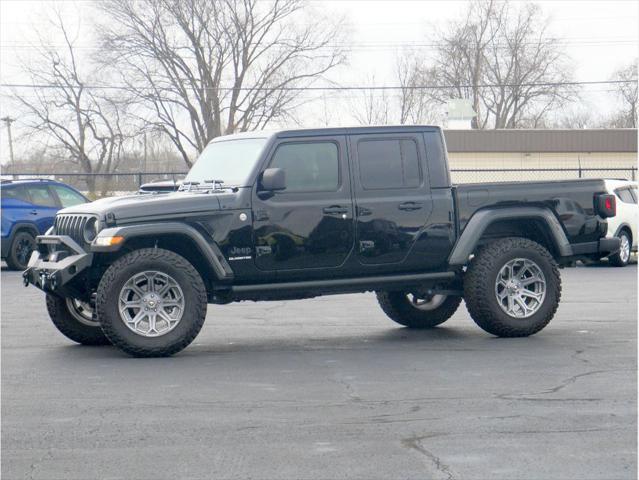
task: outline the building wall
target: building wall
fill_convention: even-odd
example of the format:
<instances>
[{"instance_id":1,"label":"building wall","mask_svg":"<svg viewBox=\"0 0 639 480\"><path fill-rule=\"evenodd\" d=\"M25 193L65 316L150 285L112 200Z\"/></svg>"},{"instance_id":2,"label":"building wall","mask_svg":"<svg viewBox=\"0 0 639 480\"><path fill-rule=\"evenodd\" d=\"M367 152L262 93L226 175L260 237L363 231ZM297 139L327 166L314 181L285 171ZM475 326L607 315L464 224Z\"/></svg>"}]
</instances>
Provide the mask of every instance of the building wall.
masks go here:
<instances>
[{"instance_id":1,"label":"building wall","mask_svg":"<svg viewBox=\"0 0 639 480\"><path fill-rule=\"evenodd\" d=\"M582 168L629 168L637 166L637 153L627 152L600 152L592 153L588 152L548 153L495 152L450 152L448 156L451 168L477 169L504 168L578 168L580 163Z\"/></svg>"},{"instance_id":2,"label":"building wall","mask_svg":"<svg viewBox=\"0 0 639 480\"><path fill-rule=\"evenodd\" d=\"M585 177L634 179L632 168L637 168L637 152L559 152L555 153L489 152L449 152L448 156L450 167L453 171L452 178L455 183L502 181L551 180L553 179L579 178L579 170L580 163L582 169L581 176ZM571 171L555 171L520 173L522 172L474 172L470 173L455 172L454 169L472 169L479 170L502 169L571 169ZM626 170L586 171L593 168L602 169L628 169Z\"/></svg>"}]
</instances>

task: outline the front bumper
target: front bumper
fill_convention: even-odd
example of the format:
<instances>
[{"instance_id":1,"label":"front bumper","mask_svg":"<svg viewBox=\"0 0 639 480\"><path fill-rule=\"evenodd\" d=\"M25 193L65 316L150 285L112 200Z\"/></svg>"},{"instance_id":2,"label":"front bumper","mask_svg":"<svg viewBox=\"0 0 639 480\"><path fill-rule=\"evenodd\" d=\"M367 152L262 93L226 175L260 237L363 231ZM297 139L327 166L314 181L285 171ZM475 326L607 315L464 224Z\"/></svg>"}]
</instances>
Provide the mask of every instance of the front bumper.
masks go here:
<instances>
[{"instance_id":1,"label":"front bumper","mask_svg":"<svg viewBox=\"0 0 639 480\"><path fill-rule=\"evenodd\" d=\"M33 285L46 292L53 293L58 292L83 271L92 264L93 254L87 252L70 237L62 235L44 235L36 237L36 248L33 252L23 276L24 286Z\"/></svg>"}]
</instances>

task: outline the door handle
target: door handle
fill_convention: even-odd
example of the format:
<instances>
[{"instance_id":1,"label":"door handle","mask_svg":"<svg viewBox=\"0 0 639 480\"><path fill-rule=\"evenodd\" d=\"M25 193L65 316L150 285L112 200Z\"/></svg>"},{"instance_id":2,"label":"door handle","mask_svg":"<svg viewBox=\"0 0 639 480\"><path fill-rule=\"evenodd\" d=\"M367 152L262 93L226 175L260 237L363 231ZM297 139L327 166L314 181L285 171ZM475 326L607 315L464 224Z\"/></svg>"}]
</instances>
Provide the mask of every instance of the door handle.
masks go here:
<instances>
[{"instance_id":1,"label":"door handle","mask_svg":"<svg viewBox=\"0 0 639 480\"><path fill-rule=\"evenodd\" d=\"M401 204L397 207L401 210L408 211L418 210L422 208L422 207L421 203L413 202L406 202Z\"/></svg>"},{"instance_id":2,"label":"door handle","mask_svg":"<svg viewBox=\"0 0 639 480\"><path fill-rule=\"evenodd\" d=\"M36 215L38 214L37 210L33 209L35 210L31 210L30 213L32 215Z\"/></svg>"},{"instance_id":3,"label":"door handle","mask_svg":"<svg viewBox=\"0 0 639 480\"><path fill-rule=\"evenodd\" d=\"M336 205L336 206L325 207L323 210L323 213L328 214L347 214L349 210L345 207Z\"/></svg>"}]
</instances>

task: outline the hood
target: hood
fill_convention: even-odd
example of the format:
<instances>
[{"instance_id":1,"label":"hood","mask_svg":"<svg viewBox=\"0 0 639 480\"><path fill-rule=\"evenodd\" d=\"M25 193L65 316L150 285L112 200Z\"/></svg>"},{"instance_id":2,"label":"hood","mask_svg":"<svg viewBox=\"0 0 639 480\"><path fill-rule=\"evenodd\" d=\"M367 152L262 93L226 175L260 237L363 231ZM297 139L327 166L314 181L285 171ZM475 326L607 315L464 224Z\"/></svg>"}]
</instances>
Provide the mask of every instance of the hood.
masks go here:
<instances>
[{"instance_id":1,"label":"hood","mask_svg":"<svg viewBox=\"0 0 639 480\"><path fill-rule=\"evenodd\" d=\"M237 204L237 198L238 194L232 193L179 192L164 194L148 194L142 195L138 194L100 199L93 202L62 209L58 213L65 214L96 214L100 219L104 219L107 213L113 214L117 223L136 221L149 221L208 212L231 208Z\"/></svg>"}]
</instances>

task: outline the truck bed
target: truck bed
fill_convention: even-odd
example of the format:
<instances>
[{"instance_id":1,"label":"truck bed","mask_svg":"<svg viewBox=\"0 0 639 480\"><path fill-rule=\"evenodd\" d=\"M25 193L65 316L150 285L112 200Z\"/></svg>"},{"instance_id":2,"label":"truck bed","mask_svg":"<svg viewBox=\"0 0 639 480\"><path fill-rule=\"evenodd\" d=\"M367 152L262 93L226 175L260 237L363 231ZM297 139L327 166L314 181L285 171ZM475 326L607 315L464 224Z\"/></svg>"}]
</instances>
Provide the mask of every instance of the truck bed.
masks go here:
<instances>
[{"instance_id":1,"label":"truck bed","mask_svg":"<svg viewBox=\"0 0 639 480\"><path fill-rule=\"evenodd\" d=\"M571 244L596 241L606 234L607 223L597 216L594 210L593 193L606 193L603 179L580 179L576 180L542 181L536 182L499 182L456 185L453 188L458 222L457 229L461 233L474 213L481 209L488 207L518 205L543 206L553 211L562 225Z\"/></svg>"}]
</instances>

